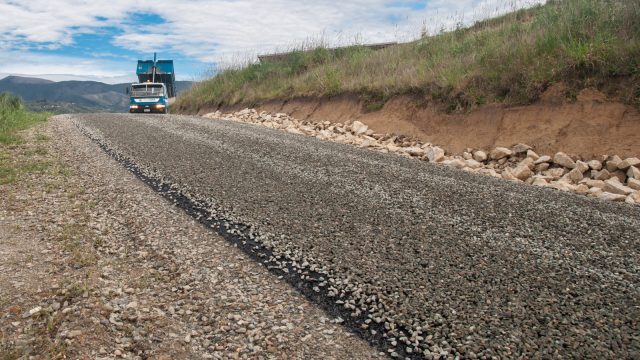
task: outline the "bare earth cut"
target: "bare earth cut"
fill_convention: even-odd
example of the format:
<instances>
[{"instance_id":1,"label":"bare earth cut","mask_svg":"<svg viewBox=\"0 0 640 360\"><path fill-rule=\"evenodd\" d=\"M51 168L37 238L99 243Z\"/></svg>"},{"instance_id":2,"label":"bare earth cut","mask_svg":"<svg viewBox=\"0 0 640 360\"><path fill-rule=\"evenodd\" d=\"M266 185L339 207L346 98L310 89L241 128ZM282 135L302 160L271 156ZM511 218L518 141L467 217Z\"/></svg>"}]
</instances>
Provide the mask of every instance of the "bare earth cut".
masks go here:
<instances>
[{"instance_id":1,"label":"bare earth cut","mask_svg":"<svg viewBox=\"0 0 640 360\"><path fill-rule=\"evenodd\" d=\"M530 105L513 107L498 105L487 105L467 113L447 113L435 105L424 106L414 98L403 96L393 98L377 111L367 111L366 103L356 96L339 96L328 98L313 97L283 100L271 100L255 107L258 112L285 113L296 119L312 122L326 121L347 123L356 120L364 123L378 133L386 133L406 136L435 144L452 153L461 153L467 148L490 149L499 146L509 146L516 143L527 143L543 154L561 151L585 157L591 157L606 154L615 154L625 157L640 155L640 114L637 107L607 98L604 94L592 89L586 89L579 93L574 101L564 96L562 85L556 85L545 92L540 100ZM242 110L245 106L233 106L219 109L223 114ZM204 115L216 109L204 109L198 113Z\"/></svg>"}]
</instances>

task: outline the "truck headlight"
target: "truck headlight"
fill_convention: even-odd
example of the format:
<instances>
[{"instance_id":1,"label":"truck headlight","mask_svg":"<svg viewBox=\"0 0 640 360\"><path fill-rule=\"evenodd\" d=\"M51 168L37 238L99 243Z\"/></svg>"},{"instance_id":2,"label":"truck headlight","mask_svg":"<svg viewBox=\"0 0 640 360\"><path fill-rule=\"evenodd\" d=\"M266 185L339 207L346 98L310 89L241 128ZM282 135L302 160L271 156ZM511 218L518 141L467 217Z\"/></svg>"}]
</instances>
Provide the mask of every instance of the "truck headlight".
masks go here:
<instances>
[{"instance_id":1,"label":"truck headlight","mask_svg":"<svg viewBox=\"0 0 640 360\"><path fill-rule=\"evenodd\" d=\"M157 108L163 108L166 106L163 104L158 104L154 106Z\"/></svg>"},{"instance_id":2,"label":"truck headlight","mask_svg":"<svg viewBox=\"0 0 640 360\"><path fill-rule=\"evenodd\" d=\"M130 105L130 109L137 109L138 107L138 105Z\"/></svg>"}]
</instances>

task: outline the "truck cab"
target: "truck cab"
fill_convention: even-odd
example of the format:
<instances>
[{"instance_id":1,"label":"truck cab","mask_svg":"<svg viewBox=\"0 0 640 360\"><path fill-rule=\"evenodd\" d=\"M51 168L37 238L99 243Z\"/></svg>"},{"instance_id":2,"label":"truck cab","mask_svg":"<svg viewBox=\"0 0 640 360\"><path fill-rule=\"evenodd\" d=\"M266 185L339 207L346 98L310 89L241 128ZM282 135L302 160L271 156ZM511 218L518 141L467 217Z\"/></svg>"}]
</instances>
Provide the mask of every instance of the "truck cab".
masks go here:
<instances>
[{"instance_id":1,"label":"truck cab","mask_svg":"<svg viewBox=\"0 0 640 360\"><path fill-rule=\"evenodd\" d=\"M168 113L169 98L167 88L164 83L158 83L146 82L142 83L132 84L130 88L130 98L129 113Z\"/></svg>"},{"instance_id":2,"label":"truck cab","mask_svg":"<svg viewBox=\"0 0 640 360\"><path fill-rule=\"evenodd\" d=\"M169 105L176 97L174 64L172 60L157 60L155 52L153 60L138 60L136 71L138 83L133 84L126 90L130 91L130 98L129 113L168 113L169 109Z\"/></svg>"}]
</instances>

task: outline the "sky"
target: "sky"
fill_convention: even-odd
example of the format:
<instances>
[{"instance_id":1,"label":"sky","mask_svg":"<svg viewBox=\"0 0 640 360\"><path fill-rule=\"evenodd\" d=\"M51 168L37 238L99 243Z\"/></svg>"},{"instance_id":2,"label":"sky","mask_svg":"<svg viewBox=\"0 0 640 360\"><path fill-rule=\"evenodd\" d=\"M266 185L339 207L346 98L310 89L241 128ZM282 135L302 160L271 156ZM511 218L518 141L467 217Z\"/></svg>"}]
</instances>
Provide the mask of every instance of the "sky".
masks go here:
<instances>
[{"instance_id":1,"label":"sky","mask_svg":"<svg viewBox=\"0 0 640 360\"><path fill-rule=\"evenodd\" d=\"M198 80L213 74L219 69L255 61L257 55L286 51L295 47L323 44L330 46L410 41L418 38L424 28L431 34L460 25L469 25L478 20L540 3L545 0L343 0L339 1L317 0L137 0L0 0L0 78L10 75L34 76L54 80L95 80L110 83L131 82L135 81L135 67L137 59L152 59L155 51L160 59L174 59L178 80Z\"/></svg>"}]
</instances>

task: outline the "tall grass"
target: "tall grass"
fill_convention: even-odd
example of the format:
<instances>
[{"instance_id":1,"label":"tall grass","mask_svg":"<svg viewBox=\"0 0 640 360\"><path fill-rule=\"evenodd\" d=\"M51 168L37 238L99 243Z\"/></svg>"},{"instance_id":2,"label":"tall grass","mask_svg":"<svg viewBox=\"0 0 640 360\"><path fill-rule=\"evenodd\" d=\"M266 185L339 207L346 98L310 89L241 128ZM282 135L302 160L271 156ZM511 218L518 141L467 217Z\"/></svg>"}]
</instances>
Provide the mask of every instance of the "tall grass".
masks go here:
<instances>
[{"instance_id":1,"label":"tall grass","mask_svg":"<svg viewBox=\"0 0 640 360\"><path fill-rule=\"evenodd\" d=\"M250 64L239 68L230 68L203 82L178 98L175 108L191 112L205 106L259 103L266 100L308 96L329 96L347 93L356 94L381 103L393 95L408 94L444 104L451 111L467 109L486 103L526 104L535 101L549 85L562 80L575 90L585 86L602 86L616 78L626 78L629 86L616 94L631 103L640 103L640 0L551 0L547 4L479 22L468 28L461 28L377 51L360 46L333 51L323 47L296 50L285 60Z\"/></svg>"},{"instance_id":2,"label":"tall grass","mask_svg":"<svg viewBox=\"0 0 640 360\"><path fill-rule=\"evenodd\" d=\"M46 120L49 114L45 113L35 113L27 111L20 98L8 93L0 93L0 144L8 144L20 142L21 138L17 134L18 131L23 130L33 125Z\"/></svg>"}]
</instances>

